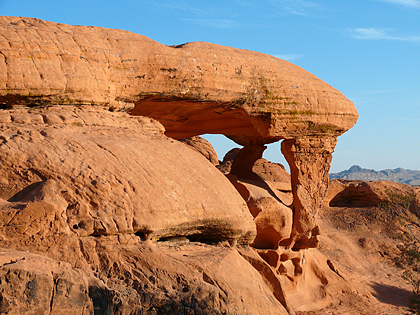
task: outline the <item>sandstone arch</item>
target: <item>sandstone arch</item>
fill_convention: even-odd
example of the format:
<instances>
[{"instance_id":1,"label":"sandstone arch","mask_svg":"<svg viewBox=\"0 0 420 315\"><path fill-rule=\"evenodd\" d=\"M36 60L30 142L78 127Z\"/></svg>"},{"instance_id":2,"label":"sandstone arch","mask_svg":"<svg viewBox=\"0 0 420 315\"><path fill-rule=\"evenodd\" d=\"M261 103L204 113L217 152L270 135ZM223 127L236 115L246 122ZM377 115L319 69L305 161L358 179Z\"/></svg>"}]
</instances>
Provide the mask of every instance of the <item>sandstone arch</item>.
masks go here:
<instances>
[{"instance_id":1,"label":"sandstone arch","mask_svg":"<svg viewBox=\"0 0 420 315\"><path fill-rule=\"evenodd\" d=\"M264 54L201 42L189 43L176 46L165 46L143 36L124 31L99 28L58 24L29 18L1 17L2 36L0 40L0 108L12 108L21 106L72 105L90 104L113 110L130 110L131 114L151 117L159 120L166 129L166 135L178 139L206 133L221 133L244 146L244 155L253 157L248 160L237 160L234 164L234 172L245 172L251 161L262 153L265 144L283 139L282 150L290 166L292 178L294 222L291 236L288 246L301 248L317 246L315 214L322 202L328 183L328 171L337 137L352 127L357 120L358 114L353 104L338 91L308 72L288 62Z\"/></svg>"}]
</instances>

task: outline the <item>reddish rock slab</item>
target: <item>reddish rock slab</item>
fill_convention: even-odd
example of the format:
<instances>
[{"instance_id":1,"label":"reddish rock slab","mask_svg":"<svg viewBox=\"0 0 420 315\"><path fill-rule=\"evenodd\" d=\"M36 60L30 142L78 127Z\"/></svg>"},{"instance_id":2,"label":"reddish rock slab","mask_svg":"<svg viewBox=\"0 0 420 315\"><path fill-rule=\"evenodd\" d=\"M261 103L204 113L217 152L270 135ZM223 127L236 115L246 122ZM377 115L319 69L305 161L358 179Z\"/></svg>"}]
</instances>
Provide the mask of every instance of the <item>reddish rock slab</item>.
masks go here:
<instances>
[{"instance_id":1,"label":"reddish rock slab","mask_svg":"<svg viewBox=\"0 0 420 315\"><path fill-rule=\"evenodd\" d=\"M190 138L180 139L179 141L189 146L195 150L200 153L209 160L212 164L216 166L219 165L219 162L217 154L212 146L207 140L203 138L198 136L195 136Z\"/></svg>"},{"instance_id":2,"label":"reddish rock slab","mask_svg":"<svg viewBox=\"0 0 420 315\"><path fill-rule=\"evenodd\" d=\"M122 113L112 113L92 108L53 107L45 109L1 111L2 121L8 121L0 125L2 140L0 146L1 175L0 198L9 201L8 210L22 229L35 229L36 215L42 215L44 222L51 215L65 217L66 229L80 236L95 235L110 235L124 233L137 233L146 239L185 236L211 242L227 240L237 240L241 243L251 243L255 235L255 226L246 205L229 181L200 154L188 148L184 144L164 136L162 126L149 118L128 116ZM29 206L31 202L42 202L55 205L54 211L47 206L36 212Z\"/></svg>"}]
</instances>

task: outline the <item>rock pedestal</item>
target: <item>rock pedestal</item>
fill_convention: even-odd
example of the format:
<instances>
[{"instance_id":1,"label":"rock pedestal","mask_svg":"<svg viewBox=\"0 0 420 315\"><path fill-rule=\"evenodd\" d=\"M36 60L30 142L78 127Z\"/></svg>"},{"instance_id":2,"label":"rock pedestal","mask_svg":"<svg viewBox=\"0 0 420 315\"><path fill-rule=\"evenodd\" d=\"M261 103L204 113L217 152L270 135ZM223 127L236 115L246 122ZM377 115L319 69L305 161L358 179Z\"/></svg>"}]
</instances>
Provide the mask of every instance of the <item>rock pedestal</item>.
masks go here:
<instances>
[{"instance_id":1,"label":"rock pedestal","mask_svg":"<svg viewBox=\"0 0 420 315\"><path fill-rule=\"evenodd\" d=\"M281 149L290 167L293 197L293 203L292 207L294 214L294 220L292 232L288 248L310 248L319 246L317 236L320 233L319 228L316 224L316 216L318 209L322 206L323 200L327 191L329 181L328 176L332 155L336 142L336 138L327 137L323 138L306 138L291 140L283 140Z\"/></svg>"}]
</instances>

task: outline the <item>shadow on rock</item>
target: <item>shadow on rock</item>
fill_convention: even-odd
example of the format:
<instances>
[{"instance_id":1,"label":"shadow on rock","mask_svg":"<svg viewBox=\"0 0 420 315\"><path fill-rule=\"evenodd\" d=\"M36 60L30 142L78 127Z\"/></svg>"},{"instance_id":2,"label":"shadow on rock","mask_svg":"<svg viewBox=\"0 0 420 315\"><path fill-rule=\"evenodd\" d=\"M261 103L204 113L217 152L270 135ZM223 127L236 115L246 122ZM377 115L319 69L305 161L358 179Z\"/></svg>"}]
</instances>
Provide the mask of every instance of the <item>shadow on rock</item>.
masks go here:
<instances>
[{"instance_id":1,"label":"shadow on rock","mask_svg":"<svg viewBox=\"0 0 420 315\"><path fill-rule=\"evenodd\" d=\"M408 290L395 286L379 283L374 282L371 286L376 291L373 294L380 302L397 306L404 306L409 307L409 299L412 294L412 292Z\"/></svg>"}]
</instances>

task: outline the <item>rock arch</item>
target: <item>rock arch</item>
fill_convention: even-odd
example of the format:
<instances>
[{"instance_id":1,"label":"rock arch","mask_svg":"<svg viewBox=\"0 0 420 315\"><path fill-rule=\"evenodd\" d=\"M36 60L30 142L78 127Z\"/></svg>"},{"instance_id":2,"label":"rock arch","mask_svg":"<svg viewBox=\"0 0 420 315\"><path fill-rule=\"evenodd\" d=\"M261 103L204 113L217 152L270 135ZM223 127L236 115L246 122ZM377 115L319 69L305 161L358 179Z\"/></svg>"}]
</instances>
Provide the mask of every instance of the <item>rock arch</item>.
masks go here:
<instances>
[{"instance_id":1,"label":"rock arch","mask_svg":"<svg viewBox=\"0 0 420 315\"><path fill-rule=\"evenodd\" d=\"M0 62L0 108L12 108L18 106L43 106L51 104L96 105L113 110L130 110L131 114L156 118L166 128L166 135L178 139L206 133L221 133L245 147L233 166L234 173L246 172L252 160L261 155L265 144L283 140L282 151L290 166L292 179L294 222L288 247L316 247L316 228L315 215L322 202L328 183L328 172L337 137L353 126L357 120L358 114L354 105L337 90L303 69L288 62L265 54L202 42L196 42L175 46L165 46L143 36L123 31L91 27L71 26L27 18L0 17L0 25L4 27L2 32Z\"/></svg>"},{"instance_id":2,"label":"rock arch","mask_svg":"<svg viewBox=\"0 0 420 315\"><path fill-rule=\"evenodd\" d=\"M110 128L118 127L118 137L124 142L143 137L142 131L150 135L150 148L160 150L153 142L159 140L179 144L163 136L160 124L139 123L149 118L129 118L120 113L107 113L103 111L127 111L132 115L145 116L156 119L164 126L166 135L175 139L179 139L207 133L223 134L243 147L234 160L229 180L238 187L260 228L254 242L260 258L254 251L238 248L244 258L263 274L264 279L271 284L276 298L288 309L278 276L283 275L294 285L304 269L313 266L310 260L313 251L298 250L317 246L319 230L316 223L316 214L322 203L328 184L328 173L334 148L338 137L356 123L358 114L353 104L338 91L308 72L288 62L264 54L201 42L189 43L176 46L166 46L140 35L118 30L59 24L29 18L0 17L0 109L7 109L0 116L0 122L6 124L27 124L37 126L58 124L69 125L85 136L95 129L101 141L109 141L96 127L103 125ZM293 201L290 207L277 207L271 201L270 187L260 190L252 166L264 151L265 145L282 140L281 150L290 167ZM69 227L81 235L86 231L86 235L119 235L127 231L135 231L139 239L147 239L152 230L133 219L113 223L105 210L97 221L85 222L76 216L84 216L70 195L68 199L53 201L69 211ZM247 244L254 239L255 226L242 200L225 179L212 168L207 168L227 186L215 187L221 203L230 203L225 191L230 190L242 216L233 218L244 224L233 225L225 240ZM90 194L81 193L86 200L86 208L99 209L91 197L111 194L109 189L98 188L100 181L92 178ZM153 221L156 238L180 234L170 229L175 223L151 219L141 214L142 220ZM207 214L206 209L220 210L211 198L197 209ZM178 170L169 160L167 164L174 176L172 183L176 191ZM192 236L200 235L202 227L210 226L208 222L198 222ZM199 195L190 192L188 195L194 203L209 195L205 192ZM120 181L121 203L131 201ZM136 147L134 141L127 146L141 156L143 150ZM62 176L69 180L74 176L72 165L68 163L69 176ZM203 170L201 178L211 186L207 173ZM277 228L267 223L273 216L277 219ZM45 189L58 189L53 182L48 182ZM49 161L34 153L34 161ZM130 127L130 122L136 121L142 128ZM26 139L15 137L23 147ZM22 154L21 163L31 162ZM50 195L44 194L41 200L51 200ZM182 218L175 207L176 220ZM20 114L22 108L31 115ZM99 111L93 115L87 115L88 111ZM55 113L46 114L46 107ZM28 112L27 107L38 107ZM28 139L34 135L28 130ZM221 231L226 229L222 220ZM143 149L149 142L143 141ZM102 145L96 149L102 153ZM183 202L185 194L178 199ZM63 194L69 191L59 189ZM84 131L76 128L84 126Z\"/></svg>"}]
</instances>

